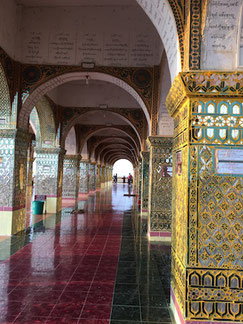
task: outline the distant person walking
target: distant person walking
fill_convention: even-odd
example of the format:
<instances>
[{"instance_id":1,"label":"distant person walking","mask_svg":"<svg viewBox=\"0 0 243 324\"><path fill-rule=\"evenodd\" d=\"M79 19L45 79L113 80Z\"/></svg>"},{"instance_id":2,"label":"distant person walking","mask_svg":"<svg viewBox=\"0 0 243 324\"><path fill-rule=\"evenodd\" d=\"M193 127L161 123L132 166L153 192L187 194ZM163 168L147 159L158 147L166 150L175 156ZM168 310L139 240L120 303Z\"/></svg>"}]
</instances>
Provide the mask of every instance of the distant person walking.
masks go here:
<instances>
[{"instance_id":1,"label":"distant person walking","mask_svg":"<svg viewBox=\"0 0 243 324\"><path fill-rule=\"evenodd\" d=\"M117 175L116 173L113 177L114 184L115 183L117 183Z\"/></svg>"},{"instance_id":2,"label":"distant person walking","mask_svg":"<svg viewBox=\"0 0 243 324\"><path fill-rule=\"evenodd\" d=\"M129 173L128 178L128 184L130 185L132 182L132 177L131 173Z\"/></svg>"}]
</instances>

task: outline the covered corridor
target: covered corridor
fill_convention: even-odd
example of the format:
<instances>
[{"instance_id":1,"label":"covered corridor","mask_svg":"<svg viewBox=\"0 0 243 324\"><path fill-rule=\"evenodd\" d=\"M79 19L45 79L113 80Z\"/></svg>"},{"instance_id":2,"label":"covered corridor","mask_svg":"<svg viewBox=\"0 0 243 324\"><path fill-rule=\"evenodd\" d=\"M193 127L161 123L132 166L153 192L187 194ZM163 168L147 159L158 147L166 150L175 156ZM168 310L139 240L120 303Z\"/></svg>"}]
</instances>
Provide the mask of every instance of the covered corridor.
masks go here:
<instances>
[{"instance_id":1,"label":"covered corridor","mask_svg":"<svg viewBox=\"0 0 243 324\"><path fill-rule=\"evenodd\" d=\"M78 322L90 324L101 324L112 319L112 324L150 322L171 322L169 310L173 314L176 324L243 324L243 57L243 1L236 0L0 0L0 226L1 286L0 315L4 321L41 322ZM115 170L115 164L122 159L128 160L133 171ZM33 200L35 205L40 207L44 201L44 217L31 214ZM118 184L112 189L110 185L114 174ZM128 181L134 184L130 189L119 182Z\"/></svg>"},{"instance_id":2,"label":"covered corridor","mask_svg":"<svg viewBox=\"0 0 243 324\"><path fill-rule=\"evenodd\" d=\"M63 206L61 215L51 214L33 225L29 234L13 236L0 242L0 254L1 258L0 269L0 323L69 323L100 324L173 323L169 308L170 270L170 246L159 243L149 245L146 235L146 224L142 222L137 209L136 197L123 195L128 193L128 185L108 183L105 187L88 198L84 213L72 213L73 206ZM13 254L8 258L8 253Z\"/></svg>"}]
</instances>

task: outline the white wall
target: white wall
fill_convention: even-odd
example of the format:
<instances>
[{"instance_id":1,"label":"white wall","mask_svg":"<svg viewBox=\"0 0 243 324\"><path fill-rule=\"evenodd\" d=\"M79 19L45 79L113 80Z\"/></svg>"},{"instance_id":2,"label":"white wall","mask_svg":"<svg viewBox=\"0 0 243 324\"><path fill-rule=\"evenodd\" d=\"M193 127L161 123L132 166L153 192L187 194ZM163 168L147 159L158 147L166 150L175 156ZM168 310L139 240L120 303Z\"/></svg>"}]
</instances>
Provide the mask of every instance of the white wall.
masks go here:
<instances>
[{"instance_id":1,"label":"white wall","mask_svg":"<svg viewBox=\"0 0 243 324\"><path fill-rule=\"evenodd\" d=\"M241 25L239 35L238 41L239 53L238 61L240 66L243 67L243 7L242 5L241 12Z\"/></svg>"},{"instance_id":2,"label":"white wall","mask_svg":"<svg viewBox=\"0 0 243 324\"><path fill-rule=\"evenodd\" d=\"M87 146L87 140L84 144L84 145L81 152L82 160L88 160L89 158L89 156Z\"/></svg>"},{"instance_id":3,"label":"white wall","mask_svg":"<svg viewBox=\"0 0 243 324\"><path fill-rule=\"evenodd\" d=\"M66 155L75 155L76 153L76 136L74 127L72 127L66 138L65 143Z\"/></svg>"},{"instance_id":4,"label":"white wall","mask_svg":"<svg viewBox=\"0 0 243 324\"><path fill-rule=\"evenodd\" d=\"M162 61L161 82L160 94L159 115L158 122L157 135L169 136L173 136L174 125L173 120L173 119L169 114L165 104L166 98L170 89L171 85L170 73L167 59L165 54L163 54Z\"/></svg>"},{"instance_id":5,"label":"white wall","mask_svg":"<svg viewBox=\"0 0 243 324\"><path fill-rule=\"evenodd\" d=\"M136 0L150 18L152 22L156 28L159 34L166 52L169 64L171 78L172 82L176 76L181 69L180 56L178 36L177 32L176 23L173 13L168 0Z\"/></svg>"},{"instance_id":6,"label":"white wall","mask_svg":"<svg viewBox=\"0 0 243 324\"><path fill-rule=\"evenodd\" d=\"M151 66L159 63L162 50L162 44L158 35L155 29L141 8L138 6L109 7L111 6L101 7L39 7L31 8L23 7L22 30L22 61L28 63L42 63L78 65L83 61L94 61L97 65L120 66Z\"/></svg>"},{"instance_id":7,"label":"white wall","mask_svg":"<svg viewBox=\"0 0 243 324\"><path fill-rule=\"evenodd\" d=\"M18 48L19 46L19 37L17 37L20 18L21 18L21 11L20 7L16 6L15 1L13 0L1 0L0 6L0 46L14 59L20 59Z\"/></svg>"},{"instance_id":8,"label":"white wall","mask_svg":"<svg viewBox=\"0 0 243 324\"><path fill-rule=\"evenodd\" d=\"M213 0L208 2L207 15L203 34L201 52L202 53L201 60L201 69L220 70L232 70L237 68L238 64L238 52L239 48L238 43L238 38L240 26L240 18L242 5L242 1L238 0ZM242 62L243 58L241 58Z\"/></svg>"}]
</instances>

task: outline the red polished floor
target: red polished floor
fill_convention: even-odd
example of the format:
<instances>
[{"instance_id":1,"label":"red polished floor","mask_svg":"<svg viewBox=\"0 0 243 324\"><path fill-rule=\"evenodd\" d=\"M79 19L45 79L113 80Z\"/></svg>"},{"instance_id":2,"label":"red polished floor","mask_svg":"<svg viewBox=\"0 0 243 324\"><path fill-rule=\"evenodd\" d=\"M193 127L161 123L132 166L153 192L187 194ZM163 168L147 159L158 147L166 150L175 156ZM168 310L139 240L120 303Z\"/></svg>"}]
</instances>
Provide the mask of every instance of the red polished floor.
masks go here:
<instances>
[{"instance_id":1,"label":"red polished floor","mask_svg":"<svg viewBox=\"0 0 243 324\"><path fill-rule=\"evenodd\" d=\"M0 263L0 323L69 323L102 324L109 323L121 238L123 211L132 206L132 199L122 197L125 190L123 186L117 186L113 191L109 189L100 191L89 200L86 214L63 214L62 218L57 222L55 217L48 217L48 221L43 225L45 230L35 236L32 242L28 244L6 260Z\"/></svg>"}]
</instances>

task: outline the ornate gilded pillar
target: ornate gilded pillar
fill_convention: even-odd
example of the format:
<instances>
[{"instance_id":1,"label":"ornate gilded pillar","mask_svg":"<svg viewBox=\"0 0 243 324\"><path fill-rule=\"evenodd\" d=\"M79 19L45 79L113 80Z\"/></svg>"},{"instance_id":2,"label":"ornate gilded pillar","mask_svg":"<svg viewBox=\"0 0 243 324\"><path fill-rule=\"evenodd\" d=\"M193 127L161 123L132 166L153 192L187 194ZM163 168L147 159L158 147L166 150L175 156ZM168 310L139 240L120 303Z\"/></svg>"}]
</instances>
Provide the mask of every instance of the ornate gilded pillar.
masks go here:
<instances>
[{"instance_id":1,"label":"ornate gilded pillar","mask_svg":"<svg viewBox=\"0 0 243 324\"><path fill-rule=\"evenodd\" d=\"M79 187L79 193L82 194L88 194L89 192L89 161L87 160L81 160L80 163L80 170Z\"/></svg>"},{"instance_id":2,"label":"ornate gilded pillar","mask_svg":"<svg viewBox=\"0 0 243 324\"><path fill-rule=\"evenodd\" d=\"M46 195L46 209L47 213L56 213L61 211L62 205L62 195L63 173L63 163L64 155L65 151L60 148L51 148L35 147L36 159L36 167L35 190L35 195Z\"/></svg>"},{"instance_id":3,"label":"ornate gilded pillar","mask_svg":"<svg viewBox=\"0 0 243 324\"><path fill-rule=\"evenodd\" d=\"M26 211L30 211L31 206L31 202L33 190L33 186L32 182L33 176L33 165L35 158L33 158L33 156L34 150L32 149L30 150L28 150L27 167L27 176L26 193Z\"/></svg>"},{"instance_id":4,"label":"ornate gilded pillar","mask_svg":"<svg viewBox=\"0 0 243 324\"><path fill-rule=\"evenodd\" d=\"M96 175L96 188L100 188L101 184L101 165L99 164L97 164Z\"/></svg>"},{"instance_id":5,"label":"ornate gilded pillar","mask_svg":"<svg viewBox=\"0 0 243 324\"><path fill-rule=\"evenodd\" d=\"M144 151L142 152L141 153L142 161L141 180L141 213L142 217L147 217L148 215L148 204L149 184L149 159L150 153L145 151Z\"/></svg>"},{"instance_id":6,"label":"ornate gilded pillar","mask_svg":"<svg viewBox=\"0 0 243 324\"><path fill-rule=\"evenodd\" d=\"M101 166L101 185L105 183L105 181L106 167L105 166Z\"/></svg>"},{"instance_id":7,"label":"ornate gilded pillar","mask_svg":"<svg viewBox=\"0 0 243 324\"><path fill-rule=\"evenodd\" d=\"M172 212L172 266L171 303L175 316L183 318L186 323L192 323L192 319L198 323L229 323L243 323L242 301L243 287L243 220L242 216L243 204L243 134L242 85L243 73L211 72L180 73L174 82L167 98L167 107L175 122L175 126L173 146L173 189Z\"/></svg>"},{"instance_id":8,"label":"ornate gilded pillar","mask_svg":"<svg viewBox=\"0 0 243 324\"><path fill-rule=\"evenodd\" d=\"M138 195L140 203L140 208L141 206L141 194L142 194L141 190L142 186L141 188L142 178L142 165L141 161L139 161L138 168Z\"/></svg>"},{"instance_id":9,"label":"ornate gilded pillar","mask_svg":"<svg viewBox=\"0 0 243 324\"><path fill-rule=\"evenodd\" d=\"M96 162L91 162L89 166L89 190L90 192L94 192L96 189L96 167L97 169L96 165Z\"/></svg>"},{"instance_id":10,"label":"ornate gilded pillar","mask_svg":"<svg viewBox=\"0 0 243 324\"><path fill-rule=\"evenodd\" d=\"M110 167L106 166L105 167L105 182L108 182L108 168Z\"/></svg>"},{"instance_id":11,"label":"ornate gilded pillar","mask_svg":"<svg viewBox=\"0 0 243 324\"><path fill-rule=\"evenodd\" d=\"M110 182L111 180L112 169L111 166L108 166L107 169L107 181Z\"/></svg>"},{"instance_id":12,"label":"ornate gilded pillar","mask_svg":"<svg viewBox=\"0 0 243 324\"><path fill-rule=\"evenodd\" d=\"M0 131L0 235L11 235L25 229L25 213L26 193L27 171L27 152L30 139L30 134L21 130L11 129L7 130L2 128Z\"/></svg>"},{"instance_id":13,"label":"ornate gilded pillar","mask_svg":"<svg viewBox=\"0 0 243 324\"><path fill-rule=\"evenodd\" d=\"M75 205L77 205L78 196L79 190L79 171L81 155L66 155L64 156L63 171L63 183L62 196L65 200L65 198L71 199L75 199Z\"/></svg>"},{"instance_id":14,"label":"ornate gilded pillar","mask_svg":"<svg viewBox=\"0 0 243 324\"><path fill-rule=\"evenodd\" d=\"M137 187L138 189L137 184L138 177L137 174L137 166L135 166L134 169L133 184L133 188L136 193L137 193Z\"/></svg>"},{"instance_id":15,"label":"ornate gilded pillar","mask_svg":"<svg viewBox=\"0 0 243 324\"><path fill-rule=\"evenodd\" d=\"M150 148L150 162L149 160L150 168L149 189L148 208L149 212L148 231L148 235L150 239L163 241L170 241L171 235L171 211L172 189L172 137L153 136L148 138L148 144Z\"/></svg>"},{"instance_id":16,"label":"ornate gilded pillar","mask_svg":"<svg viewBox=\"0 0 243 324\"><path fill-rule=\"evenodd\" d=\"M113 171L113 167L111 165L110 172L110 182L114 181L113 180L113 175L112 177Z\"/></svg>"}]
</instances>

